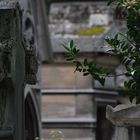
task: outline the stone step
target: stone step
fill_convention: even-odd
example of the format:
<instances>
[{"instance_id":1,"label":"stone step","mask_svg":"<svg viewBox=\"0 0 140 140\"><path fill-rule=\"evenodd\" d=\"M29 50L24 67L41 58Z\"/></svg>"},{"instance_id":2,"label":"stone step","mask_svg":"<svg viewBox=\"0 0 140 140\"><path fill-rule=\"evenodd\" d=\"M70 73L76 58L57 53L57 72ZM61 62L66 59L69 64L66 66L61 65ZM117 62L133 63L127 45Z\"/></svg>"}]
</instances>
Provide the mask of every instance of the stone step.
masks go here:
<instances>
[{"instance_id":1,"label":"stone step","mask_svg":"<svg viewBox=\"0 0 140 140\"><path fill-rule=\"evenodd\" d=\"M79 129L84 128L90 128L88 129L92 128L91 129L96 127L96 119L92 118L44 118L46 119L42 119L42 127L45 128L81 128Z\"/></svg>"}]
</instances>

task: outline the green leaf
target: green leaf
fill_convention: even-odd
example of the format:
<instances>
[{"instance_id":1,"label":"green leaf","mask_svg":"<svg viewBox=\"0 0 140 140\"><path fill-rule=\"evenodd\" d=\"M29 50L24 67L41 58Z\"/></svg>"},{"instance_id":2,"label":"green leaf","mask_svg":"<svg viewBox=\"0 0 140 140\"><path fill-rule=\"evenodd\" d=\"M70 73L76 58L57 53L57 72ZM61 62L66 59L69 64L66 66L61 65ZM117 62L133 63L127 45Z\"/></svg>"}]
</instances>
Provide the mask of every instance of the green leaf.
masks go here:
<instances>
[{"instance_id":1,"label":"green leaf","mask_svg":"<svg viewBox=\"0 0 140 140\"><path fill-rule=\"evenodd\" d=\"M97 75L95 75L93 76L95 80L97 80L103 87L105 83L105 78L101 77Z\"/></svg>"},{"instance_id":2,"label":"green leaf","mask_svg":"<svg viewBox=\"0 0 140 140\"><path fill-rule=\"evenodd\" d=\"M77 49L76 52L77 53L81 50Z\"/></svg>"},{"instance_id":3,"label":"green leaf","mask_svg":"<svg viewBox=\"0 0 140 140\"><path fill-rule=\"evenodd\" d=\"M131 66L130 65L126 65L125 67L128 72L129 72L133 71L131 70Z\"/></svg>"},{"instance_id":4,"label":"green leaf","mask_svg":"<svg viewBox=\"0 0 140 140\"><path fill-rule=\"evenodd\" d=\"M109 0L107 4L108 6L112 3L113 3L114 0Z\"/></svg>"},{"instance_id":5,"label":"green leaf","mask_svg":"<svg viewBox=\"0 0 140 140\"><path fill-rule=\"evenodd\" d=\"M75 58L68 58L65 60L70 61L71 61Z\"/></svg>"},{"instance_id":6,"label":"green leaf","mask_svg":"<svg viewBox=\"0 0 140 140\"><path fill-rule=\"evenodd\" d=\"M100 78L98 79L102 86L104 86L105 82L105 78Z\"/></svg>"},{"instance_id":7,"label":"green leaf","mask_svg":"<svg viewBox=\"0 0 140 140\"><path fill-rule=\"evenodd\" d=\"M74 55L76 55L77 51L76 48L72 48L74 49L72 50Z\"/></svg>"},{"instance_id":8,"label":"green leaf","mask_svg":"<svg viewBox=\"0 0 140 140\"><path fill-rule=\"evenodd\" d=\"M84 68L83 71L84 72L86 72L88 70Z\"/></svg>"},{"instance_id":9,"label":"green leaf","mask_svg":"<svg viewBox=\"0 0 140 140\"><path fill-rule=\"evenodd\" d=\"M62 45L69 53L70 49L70 48L63 44Z\"/></svg>"},{"instance_id":10,"label":"green leaf","mask_svg":"<svg viewBox=\"0 0 140 140\"><path fill-rule=\"evenodd\" d=\"M76 68L75 71L77 71L82 72L82 68Z\"/></svg>"},{"instance_id":11,"label":"green leaf","mask_svg":"<svg viewBox=\"0 0 140 140\"><path fill-rule=\"evenodd\" d=\"M132 103L134 98L136 97L134 95L130 95L129 98L130 102Z\"/></svg>"},{"instance_id":12,"label":"green leaf","mask_svg":"<svg viewBox=\"0 0 140 140\"><path fill-rule=\"evenodd\" d=\"M110 40L110 37L109 36L105 36L104 40L107 42L111 41Z\"/></svg>"},{"instance_id":13,"label":"green leaf","mask_svg":"<svg viewBox=\"0 0 140 140\"><path fill-rule=\"evenodd\" d=\"M125 76L129 77L133 75L132 74L127 72L126 74L125 72Z\"/></svg>"},{"instance_id":14,"label":"green leaf","mask_svg":"<svg viewBox=\"0 0 140 140\"><path fill-rule=\"evenodd\" d=\"M73 48L74 46L74 41L72 40L71 39L69 43L71 44L69 44L70 48Z\"/></svg>"},{"instance_id":15,"label":"green leaf","mask_svg":"<svg viewBox=\"0 0 140 140\"><path fill-rule=\"evenodd\" d=\"M124 86L127 90L128 88L128 81L124 81Z\"/></svg>"},{"instance_id":16,"label":"green leaf","mask_svg":"<svg viewBox=\"0 0 140 140\"><path fill-rule=\"evenodd\" d=\"M83 73L83 76L85 76L89 75L88 71L87 73Z\"/></svg>"},{"instance_id":17,"label":"green leaf","mask_svg":"<svg viewBox=\"0 0 140 140\"><path fill-rule=\"evenodd\" d=\"M129 65L130 64L132 60L128 59L127 59L124 64L125 64L125 66Z\"/></svg>"},{"instance_id":18,"label":"green leaf","mask_svg":"<svg viewBox=\"0 0 140 140\"><path fill-rule=\"evenodd\" d=\"M140 102L140 96L136 96L136 104L139 104Z\"/></svg>"},{"instance_id":19,"label":"green leaf","mask_svg":"<svg viewBox=\"0 0 140 140\"><path fill-rule=\"evenodd\" d=\"M87 59L84 59L84 64L86 67L88 63Z\"/></svg>"},{"instance_id":20,"label":"green leaf","mask_svg":"<svg viewBox=\"0 0 140 140\"><path fill-rule=\"evenodd\" d=\"M79 61L74 61L72 62L76 64L76 67L82 66L82 63Z\"/></svg>"},{"instance_id":21,"label":"green leaf","mask_svg":"<svg viewBox=\"0 0 140 140\"><path fill-rule=\"evenodd\" d=\"M118 40L118 33L117 33L114 38L116 40Z\"/></svg>"}]
</instances>

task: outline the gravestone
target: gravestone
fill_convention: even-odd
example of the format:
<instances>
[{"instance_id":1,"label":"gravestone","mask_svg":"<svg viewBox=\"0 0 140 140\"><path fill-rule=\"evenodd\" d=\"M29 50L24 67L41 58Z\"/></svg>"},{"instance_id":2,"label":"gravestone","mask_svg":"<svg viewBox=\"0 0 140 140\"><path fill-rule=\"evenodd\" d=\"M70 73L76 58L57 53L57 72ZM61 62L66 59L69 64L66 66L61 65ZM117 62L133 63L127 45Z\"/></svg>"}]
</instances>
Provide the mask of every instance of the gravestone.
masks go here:
<instances>
[{"instance_id":1,"label":"gravestone","mask_svg":"<svg viewBox=\"0 0 140 140\"><path fill-rule=\"evenodd\" d=\"M38 62L37 37L36 25L31 11L28 10L31 8L24 6L25 2L29 6L29 2L12 0L1 0L0 3L0 140L27 140L31 137L28 137L29 133L27 128L25 131L25 104L24 89L26 85L35 85L37 82Z\"/></svg>"},{"instance_id":2,"label":"gravestone","mask_svg":"<svg viewBox=\"0 0 140 140\"><path fill-rule=\"evenodd\" d=\"M2 1L0 3L0 49L1 63L0 68L1 66L0 95L0 139L7 140L12 140L19 139L23 140L25 138L24 123L24 119L23 114L24 110L23 105L24 100L23 95L24 97L23 91L24 87L25 67L25 47L23 44L21 36L21 30L20 15L18 3L14 2Z\"/></svg>"}]
</instances>

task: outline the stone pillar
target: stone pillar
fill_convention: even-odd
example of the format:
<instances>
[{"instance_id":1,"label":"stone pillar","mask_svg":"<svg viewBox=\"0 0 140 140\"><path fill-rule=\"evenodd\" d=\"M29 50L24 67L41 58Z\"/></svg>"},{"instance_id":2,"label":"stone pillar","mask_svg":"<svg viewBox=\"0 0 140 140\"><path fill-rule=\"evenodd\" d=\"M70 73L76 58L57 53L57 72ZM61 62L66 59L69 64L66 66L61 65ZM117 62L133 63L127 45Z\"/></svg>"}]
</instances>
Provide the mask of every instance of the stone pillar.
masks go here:
<instances>
[{"instance_id":1,"label":"stone pillar","mask_svg":"<svg viewBox=\"0 0 140 140\"><path fill-rule=\"evenodd\" d=\"M112 140L129 140L128 133L128 129L125 127L116 126L115 130L114 139Z\"/></svg>"},{"instance_id":2,"label":"stone pillar","mask_svg":"<svg viewBox=\"0 0 140 140\"><path fill-rule=\"evenodd\" d=\"M129 140L128 131L128 127L131 126L135 127L136 126L140 126L140 105L128 104L124 104L126 105L119 105L114 108L113 108L109 105L107 106L106 111L106 115L107 119L109 119L116 127L115 133L114 140Z\"/></svg>"},{"instance_id":3,"label":"stone pillar","mask_svg":"<svg viewBox=\"0 0 140 140\"><path fill-rule=\"evenodd\" d=\"M5 140L16 140L35 139L36 134L30 135L31 134L29 130L32 126L29 125L28 129L26 125L26 131L25 128L25 110L24 89L27 84L31 87L37 87L38 81L37 73L39 64L38 59L39 59L38 55L40 55L39 50L43 48L46 42L40 43L42 36L38 33L41 29L44 39L46 36L44 34L45 30L43 25L43 28L41 22L45 20L39 20L39 17L44 17L42 8L41 7L43 0L39 1L40 0L0 0L0 139ZM37 134L40 129L35 129ZM38 127L41 125L34 125L34 127ZM40 137L40 133L36 135ZM39 48L40 44L43 47ZM40 41L38 38L39 35Z\"/></svg>"},{"instance_id":4,"label":"stone pillar","mask_svg":"<svg viewBox=\"0 0 140 140\"><path fill-rule=\"evenodd\" d=\"M21 24L19 8L18 3L13 1L0 1L0 139L5 140L25 140L25 136L24 117L24 97L25 65L25 50L22 42L21 33Z\"/></svg>"},{"instance_id":5,"label":"stone pillar","mask_svg":"<svg viewBox=\"0 0 140 140\"><path fill-rule=\"evenodd\" d=\"M0 139L5 140L25 140L26 138L27 133L25 133L25 129L24 96L24 89L26 84L36 84L37 80L36 76L38 68L37 58L36 55L35 40L34 36L29 36L34 33L34 28L33 28L31 20L29 18L25 18L26 28L29 30L24 30L25 35L23 33L23 29L22 25L24 22L21 14L21 10L18 2L13 0L1 0L0 3ZM27 34L29 35L27 37L26 34Z\"/></svg>"}]
</instances>

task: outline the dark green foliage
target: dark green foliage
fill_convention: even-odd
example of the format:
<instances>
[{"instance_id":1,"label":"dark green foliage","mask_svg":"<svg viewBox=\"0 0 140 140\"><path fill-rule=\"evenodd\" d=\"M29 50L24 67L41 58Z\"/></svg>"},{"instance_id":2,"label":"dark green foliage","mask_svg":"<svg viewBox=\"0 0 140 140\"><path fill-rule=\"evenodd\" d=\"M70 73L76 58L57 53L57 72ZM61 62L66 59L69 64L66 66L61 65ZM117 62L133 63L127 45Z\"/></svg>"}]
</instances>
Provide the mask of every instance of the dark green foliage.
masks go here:
<instances>
[{"instance_id":1,"label":"dark green foliage","mask_svg":"<svg viewBox=\"0 0 140 140\"><path fill-rule=\"evenodd\" d=\"M117 5L118 6L122 6L125 8L126 12L127 13L125 18L127 26L127 30L126 33L119 33L115 35L116 36L112 38L108 37L105 38L106 42L112 47L112 52L119 58L121 63L125 66L126 70L125 76L128 77L128 80L124 82L124 88L130 91L130 101L132 102L135 97L136 99L136 103L140 103L140 1L138 0L129 1L119 0L120 1L116 1Z\"/></svg>"},{"instance_id":2,"label":"dark green foliage","mask_svg":"<svg viewBox=\"0 0 140 140\"><path fill-rule=\"evenodd\" d=\"M121 63L125 66L126 70L127 71L123 74L129 79L124 82L124 89L129 90L128 94L129 92L130 101L132 102L134 98L136 99L136 103L140 103L140 0L131 0L133 1L125 0L110 0L107 4L115 3L117 7L123 7L125 10L126 15L124 20L126 20L127 30L125 33L118 33L113 37L105 37L105 41L111 46L111 50L110 51L118 57ZM68 52L69 55L68 60L72 60L72 61L76 66L76 71L83 72L84 77L85 76L89 74L91 74L94 78L94 79L99 81L102 85L104 85L105 79L105 77L109 75L109 71L105 68L97 66L96 64L85 59L84 62L81 62L76 59L76 56L79 51L76 47L73 41L70 41L65 47Z\"/></svg>"},{"instance_id":3,"label":"dark green foliage","mask_svg":"<svg viewBox=\"0 0 140 140\"><path fill-rule=\"evenodd\" d=\"M70 61L72 61L73 65L74 63L76 67L75 70L75 71L82 72L83 74L83 76L92 75L94 79L99 81L102 84L100 85L104 85L105 81L105 77L109 72L110 71L106 68L99 66L96 65L96 63L89 61L86 59L85 58L82 62L78 60L77 59L76 57L79 51L80 50L76 48L76 45L75 45L73 40L69 41L66 45L63 45L66 50L67 50L68 54L67 55L67 59L65 60Z\"/></svg>"}]
</instances>

